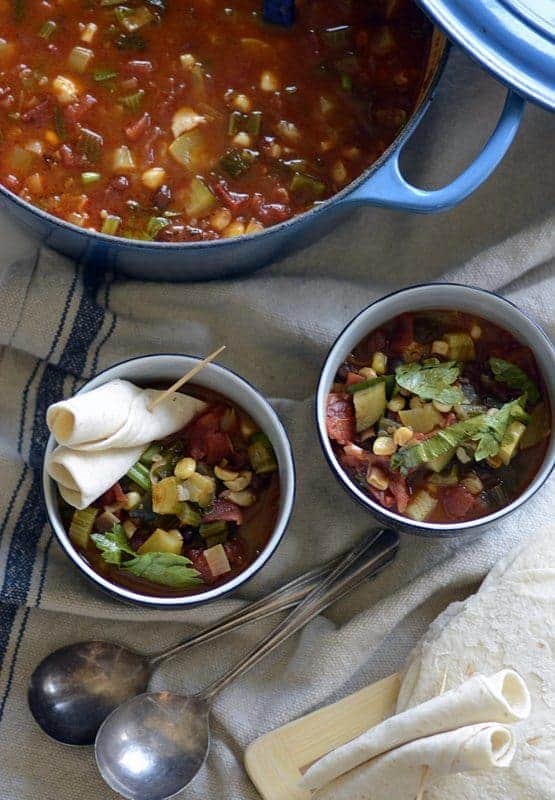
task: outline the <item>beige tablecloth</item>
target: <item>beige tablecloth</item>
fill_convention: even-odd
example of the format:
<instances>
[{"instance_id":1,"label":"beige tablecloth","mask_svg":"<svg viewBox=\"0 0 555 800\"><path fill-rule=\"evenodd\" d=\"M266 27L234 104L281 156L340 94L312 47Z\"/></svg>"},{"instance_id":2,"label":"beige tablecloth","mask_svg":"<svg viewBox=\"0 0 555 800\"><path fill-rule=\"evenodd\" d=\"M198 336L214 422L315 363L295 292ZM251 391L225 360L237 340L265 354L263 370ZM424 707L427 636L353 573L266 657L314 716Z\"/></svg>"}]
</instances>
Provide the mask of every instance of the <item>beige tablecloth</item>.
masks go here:
<instances>
[{"instance_id":1,"label":"beige tablecloth","mask_svg":"<svg viewBox=\"0 0 555 800\"><path fill-rule=\"evenodd\" d=\"M555 153L553 116L529 106L516 142L494 177L461 207L447 214L425 217L366 208L311 248L242 281L178 286L146 285L87 273L51 252L39 252L2 218L0 343L0 800L96 800L113 796L97 775L90 749L65 749L45 737L35 726L26 707L26 683L35 664L52 649L80 638L115 638L145 650L162 647L353 543L373 522L336 484L317 445L313 416L313 392L324 354L343 325L374 298L415 281L444 279L474 283L510 296L553 335ZM285 539L268 567L235 597L205 609L169 614L126 607L94 592L73 569L53 539L44 518L38 477L46 434L44 414L49 403L73 392L82 379L127 356L168 350L205 355L223 341L228 345L225 362L271 396L293 439L299 479L296 513ZM184 796L201 800L248 800L257 797L242 768L242 748L259 734L401 668L410 650L432 620L448 603L473 591L495 560L553 515L553 480L523 509L478 540L441 542L404 537L396 565L343 600L232 688L216 704L213 716L213 749L204 770ZM438 185L458 172L485 140L502 106L503 89L460 54L453 51L434 106L406 152L407 172L423 185ZM153 686L193 690L225 669L271 626L267 620L163 666Z\"/></svg>"}]
</instances>

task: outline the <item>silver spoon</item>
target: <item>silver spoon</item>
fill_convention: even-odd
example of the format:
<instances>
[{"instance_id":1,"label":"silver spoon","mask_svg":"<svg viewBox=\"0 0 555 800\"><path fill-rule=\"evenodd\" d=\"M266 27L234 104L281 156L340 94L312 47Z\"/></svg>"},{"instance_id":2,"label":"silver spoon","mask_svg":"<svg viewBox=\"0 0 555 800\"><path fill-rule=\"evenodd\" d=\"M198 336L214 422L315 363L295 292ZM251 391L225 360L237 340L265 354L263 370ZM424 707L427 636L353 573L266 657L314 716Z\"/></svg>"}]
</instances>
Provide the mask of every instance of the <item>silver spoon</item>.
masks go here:
<instances>
[{"instance_id":1,"label":"silver spoon","mask_svg":"<svg viewBox=\"0 0 555 800\"><path fill-rule=\"evenodd\" d=\"M93 744L100 725L113 710L127 700L146 691L151 676L160 663L182 652L211 641L250 622L261 619L293 607L301 601L337 563L335 559L296 578L266 596L231 614L210 626L157 654L141 654L116 643L104 641L79 642L56 650L40 662L32 674L28 689L28 703L35 720L48 735L62 743L76 745L88 745ZM359 582L391 562L398 547L398 536L392 530L382 536L380 542L350 571L351 580ZM343 589L338 585L330 603L342 595L350 586Z\"/></svg>"},{"instance_id":2,"label":"silver spoon","mask_svg":"<svg viewBox=\"0 0 555 800\"><path fill-rule=\"evenodd\" d=\"M336 580L339 586L352 585L352 580L346 571L366 553L384 532L379 531L366 536L306 597L288 616L249 653L225 674L199 693L191 696L179 695L168 692L144 693L127 701L110 714L99 729L95 745L95 755L100 773L109 786L128 800L165 800L185 788L201 769L209 750L209 715L211 703L222 690L256 664L331 603L330 598L337 596L337 588L330 589Z\"/></svg>"}]
</instances>

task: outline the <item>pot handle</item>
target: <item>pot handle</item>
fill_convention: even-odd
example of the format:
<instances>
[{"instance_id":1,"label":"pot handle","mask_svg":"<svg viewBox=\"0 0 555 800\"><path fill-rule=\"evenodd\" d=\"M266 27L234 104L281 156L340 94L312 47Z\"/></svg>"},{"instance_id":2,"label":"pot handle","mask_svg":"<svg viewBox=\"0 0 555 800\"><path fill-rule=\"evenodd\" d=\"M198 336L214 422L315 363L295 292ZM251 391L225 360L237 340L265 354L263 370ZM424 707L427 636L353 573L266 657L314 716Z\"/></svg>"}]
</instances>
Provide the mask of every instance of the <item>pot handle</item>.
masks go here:
<instances>
[{"instance_id":1,"label":"pot handle","mask_svg":"<svg viewBox=\"0 0 555 800\"><path fill-rule=\"evenodd\" d=\"M522 115L525 101L513 92L509 91L498 123L490 138L473 163L460 175L445 187L435 190L422 190L407 182L401 173L399 163L402 147L398 148L378 170L362 185L346 198L344 202L351 202L362 205L368 204L422 213L430 213L450 209L465 199L479 187L490 175L498 165L508 150L517 132Z\"/></svg>"}]
</instances>

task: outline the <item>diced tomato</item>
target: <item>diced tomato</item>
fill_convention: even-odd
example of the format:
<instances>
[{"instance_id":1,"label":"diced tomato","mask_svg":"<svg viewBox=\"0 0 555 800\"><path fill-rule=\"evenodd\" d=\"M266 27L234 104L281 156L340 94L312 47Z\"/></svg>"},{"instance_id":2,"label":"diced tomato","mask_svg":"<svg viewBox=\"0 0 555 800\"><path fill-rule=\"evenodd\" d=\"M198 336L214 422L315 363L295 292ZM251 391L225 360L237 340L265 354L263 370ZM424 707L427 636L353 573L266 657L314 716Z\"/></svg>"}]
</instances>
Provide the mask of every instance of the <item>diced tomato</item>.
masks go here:
<instances>
[{"instance_id":1,"label":"diced tomato","mask_svg":"<svg viewBox=\"0 0 555 800\"><path fill-rule=\"evenodd\" d=\"M387 508L391 508L395 502L395 497L391 492L387 491L379 490L372 486L368 484L367 490L372 494L379 504Z\"/></svg>"},{"instance_id":2,"label":"diced tomato","mask_svg":"<svg viewBox=\"0 0 555 800\"><path fill-rule=\"evenodd\" d=\"M356 432L354 407L352 399L349 395L345 394L330 393L327 400L326 415L326 419L327 431L330 438L343 445L347 444L353 440Z\"/></svg>"},{"instance_id":3,"label":"diced tomato","mask_svg":"<svg viewBox=\"0 0 555 800\"><path fill-rule=\"evenodd\" d=\"M230 438L227 434L220 432L207 434L205 441L205 459L208 464L212 466L216 465L231 454L233 449Z\"/></svg>"},{"instance_id":4,"label":"diced tomato","mask_svg":"<svg viewBox=\"0 0 555 800\"><path fill-rule=\"evenodd\" d=\"M463 518L470 510L474 503L474 496L468 492L466 488L462 486L454 486L446 489L442 492L441 500L445 513L450 517L457 519Z\"/></svg>"},{"instance_id":5,"label":"diced tomato","mask_svg":"<svg viewBox=\"0 0 555 800\"><path fill-rule=\"evenodd\" d=\"M288 219L292 214L291 209L286 204L272 203L262 203L256 213L259 220L265 225L273 225Z\"/></svg>"},{"instance_id":6,"label":"diced tomato","mask_svg":"<svg viewBox=\"0 0 555 800\"><path fill-rule=\"evenodd\" d=\"M458 418L456 414L451 411L444 415L443 416L443 427L448 427L458 422Z\"/></svg>"},{"instance_id":7,"label":"diced tomato","mask_svg":"<svg viewBox=\"0 0 555 800\"><path fill-rule=\"evenodd\" d=\"M204 460L211 465L215 465L232 452L232 445L229 437L220 431L220 424L224 409L216 408L200 416L197 420L193 421L186 431L186 435L189 443L191 456L198 460Z\"/></svg>"},{"instance_id":8,"label":"diced tomato","mask_svg":"<svg viewBox=\"0 0 555 800\"><path fill-rule=\"evenodd\" d=\"M126 496L120 484L116 483L102 495L99 501L101 506L111 506L123 503L125 502Z\"/></svg>"},{"instance_id":9,"label":"diced tomato","mask_svg":"<svg viewBox=\"0 0 555 800\"><path fill-rule=\"evenodd\" d=\"M348 386L356 384L362 382L364 382L365 378L357 373L353 372L348 372L346 379L346 383Z\"/></svg>"},{"instance_id":10,"label":"diced tomato","mask_svg":"<svg viewBox=\"0 0 555 800\"><path fill-rule=\"evenodd\" d=\"M128 139L132 141L136 141L140 139L143 134L147 131L151 123L151 119L149 113L144 113L137 121L125 128L125 133Z\"/></svg>"},{"instance_id":11,"label":"diced tomato","mask_svg":"<svg viewBox=\"0 0 555 800\"><path fill-rule=\"evenodd\" d=\"M240 526L243 521L243 513L241 508L236 504L228 500L221 498L217 498L209 509L202 518L202 522L205 523L216 521L223 521L234 522Z\"/></svg>"},{"instance_id":12,"label":"diced tomato","mask_svg":"<svg viewBox=\"0 0 555 800\"><path fill-rule=\"evenodd\" d=\"M414 340L414 324L413 315L409 313L405 313L400 315L398 323L392 336L390 348L391 352L396 355L402 355L404 351Z\"/></svg>"},{"instance_id":13,"label":"diced tomato","mask_svg":"<svg viewBox=\"0 0 555 800\"><path fill-rule=\"evenodd\" d=\"M394 471L389 474L389 488L395 498L398 512L402 513L406 510L410 497L406 480L399 472Z\"/></svg>"}]
</instances>

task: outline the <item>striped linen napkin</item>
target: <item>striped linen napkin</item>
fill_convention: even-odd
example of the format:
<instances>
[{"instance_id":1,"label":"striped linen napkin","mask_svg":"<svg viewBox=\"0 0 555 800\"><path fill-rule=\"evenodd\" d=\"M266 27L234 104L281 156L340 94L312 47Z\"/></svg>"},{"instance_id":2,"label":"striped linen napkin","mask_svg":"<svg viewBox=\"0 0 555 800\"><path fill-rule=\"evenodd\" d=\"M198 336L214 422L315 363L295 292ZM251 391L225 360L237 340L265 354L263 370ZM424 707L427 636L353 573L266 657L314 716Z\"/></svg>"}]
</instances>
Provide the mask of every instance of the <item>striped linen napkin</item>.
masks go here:
<instances>
[{"instance_id":1,"label":"striped linen napkin","mask_svg":"<svg viewBox=\"0 0 555 800\"><path fill-rule=\"evenodd\" d=\"M508 296L554 334L554 160L552 119L546 113L530 108L514 148L490 181L460 208L448 214L425 218L372 209L361 212L308 250L245 280L177 286L142 284L78 267L47 250L37 252L1 217L0 301L0 800L113 798L97 775L91 750L59 746L36 729L26 705L26 683L35 664L53 649L79 639L113 638L145 651L165 646L355 542L372 521L336 484L320 453L313 420L313 391L326 350L345 323L374 298L412 282L445 279L478 284ZM203 609L168 613L126 606L98 593L76 572L53 538L41 501L40 471L47 432L44 415L49 404L73 393L85 380L116 361L139 354L172 351L206 355L223 341L229 346L223 361L275 399L275 405L292 437L298 467L299 489L293 522L278 552L265 569L235 596ZM467 596L498 557L542 525L553 508L553 481L522 509L483 537L466 542L405 539L396 564L309 625L306 630L226 692L213 709L213 750L205 768L184 797L253 800L257 796L241 767L242 749L257 735L401 668L409 651L428 624L449 602ZM504 92L490 79L455 52L436 104L412 146L411 174L427 186L457 172L487 136ZM192 690L217 676L273 625L267 620L162 666L153 682L154 687Z\"/></svg>"}]
</instances>

